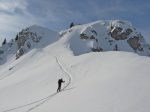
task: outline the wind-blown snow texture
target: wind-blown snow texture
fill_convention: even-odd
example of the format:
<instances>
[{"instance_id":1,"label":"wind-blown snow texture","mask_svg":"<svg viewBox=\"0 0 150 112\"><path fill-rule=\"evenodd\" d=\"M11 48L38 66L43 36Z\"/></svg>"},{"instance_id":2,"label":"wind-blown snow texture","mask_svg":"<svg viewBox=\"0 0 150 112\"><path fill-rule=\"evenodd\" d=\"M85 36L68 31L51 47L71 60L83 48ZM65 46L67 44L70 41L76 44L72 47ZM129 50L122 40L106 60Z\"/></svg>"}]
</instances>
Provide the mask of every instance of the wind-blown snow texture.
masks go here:
<instances>
[{"instance_id":1,"label":"wind-blown snow texture","mask_svg":"<svg viewBox=\"0 0 150 112\"><path fill-rule=\"evenodd\" d=\"M23 44L23 48L24 54L22 55L16 60L16 53L18 45L15 40L9 53L8 47L9 56L5 61L5 63L0 66L0 112L51 112L100 112L150 112L150 94L149 96L150 88L150 68L149 70L150 62L150 58L146 56L140 56L132 52L135 51L128 45L127 40L132 37L129 37L125 40L114 40L117 45L123 45L123 51L110 51L108 50L113 50L106 40L99 35L106 35L105 28L101 27L102 21L98 21L90 24L75 26L65 31L60 32L60 35L56 32L37 26L33 26L25 30L21 33L28 36ZM61 92L56 94L57 86L57 79L62 78L66 81L63 87L67 87ZM91 46L95 45L96 39L99 39L98 44L103 50L109 52L91 52ZM90 38L94 32L95 39L80 39L81 33L85 32ZM145 55L137 49L136 52L142 55ZM108 21L103 21L103 25L107 25ZM31 46L27 47L27 41L30 42ZM144 50L145 53L149 53L147 48L147 52ZM103 34L99 33L103 30ZM130 52L122 52L130 50ZM26 31L30 32L27 35ZM103 44L100 43L103 39ZM145 45L147 43L143 41ZM119 50L122 48L118 47Z\"/></svg>"}]
</instances>

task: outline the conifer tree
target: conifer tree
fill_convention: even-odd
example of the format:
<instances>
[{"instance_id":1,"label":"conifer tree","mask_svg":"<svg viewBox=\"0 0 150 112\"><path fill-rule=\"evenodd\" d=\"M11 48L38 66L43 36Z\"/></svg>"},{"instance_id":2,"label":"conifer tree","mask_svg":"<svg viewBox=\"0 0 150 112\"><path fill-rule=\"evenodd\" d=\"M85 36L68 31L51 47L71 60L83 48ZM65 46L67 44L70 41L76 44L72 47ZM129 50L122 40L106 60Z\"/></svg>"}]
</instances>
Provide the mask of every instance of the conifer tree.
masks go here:
<instances>
[{"instance_id":1,"label":"conifer tree","mask_svg":"<svg viewBox=\"0 0 150 112\"><path fill-rule=\"evenodd\" d=\"M7 41L6 42L6 37L2 43L2 46L5 45Z\"/></svg>"}]
</instances>

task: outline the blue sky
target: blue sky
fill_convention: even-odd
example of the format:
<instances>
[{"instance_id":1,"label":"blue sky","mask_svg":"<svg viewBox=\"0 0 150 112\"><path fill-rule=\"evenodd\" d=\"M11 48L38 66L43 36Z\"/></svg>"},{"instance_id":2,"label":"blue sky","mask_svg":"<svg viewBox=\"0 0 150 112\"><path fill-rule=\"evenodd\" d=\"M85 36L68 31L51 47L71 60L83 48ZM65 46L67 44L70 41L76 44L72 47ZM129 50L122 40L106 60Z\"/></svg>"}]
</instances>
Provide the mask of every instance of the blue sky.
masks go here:
<instances>
[{"instance_id":1,"label":"blue sky","mask_svg":"<svg viewBox=\"0 0 150 112\"><path fill-rule=\"evenodd\" d=\"M81 24L99 20L119 19L126 20L130 21L146 38L149 42L150 44L150 21L149 23L150 17L150 0L0 0L0 41L4 38L11 38L15 36L17 32L21 30L21 29L31 25L36 24L47 27L50 29L57 30L57 31L68 28L69 25L72 21L76 23L81 23Z\"/></svg>"}]
</instances>

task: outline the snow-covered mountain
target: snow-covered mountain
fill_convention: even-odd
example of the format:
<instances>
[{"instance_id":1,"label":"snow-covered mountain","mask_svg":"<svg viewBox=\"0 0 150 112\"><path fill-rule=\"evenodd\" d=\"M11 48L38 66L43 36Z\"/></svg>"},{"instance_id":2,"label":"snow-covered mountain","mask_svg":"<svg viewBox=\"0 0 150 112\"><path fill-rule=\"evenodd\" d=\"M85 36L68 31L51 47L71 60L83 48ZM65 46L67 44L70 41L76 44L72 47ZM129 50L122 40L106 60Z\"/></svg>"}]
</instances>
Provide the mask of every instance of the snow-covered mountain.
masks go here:
<instances>
[{"instance_id":1,"label":"snow-covered mountain","mask_svg":"<svg viewBox=\"0 0 150 112\"><path fill-rule=\"evenodd\" d=\"M57 32L46 29L39 26L32 26L19 32L15 39L1 47L1 58L3 61L0 66L0 112L61 112L133 112L150 112L150 94L149 96L150 88L150 68L149 70L150 62L148 46L144 39L128 22L115 20L116 21L99 21L83 25L77 25L65 31ZM63 78L65 81L61 92L57 93L57 82L59 78ZM139 38L138 41L133 38ZM107 52L98 52L100 51L109 51ZM114 40L111 42L108 40ZM128 52L122 52L124 51L130 51ZM143 48L143 50L139 49ZM139 56L144 55L146 56Z\"/></svg>"},{"instance_id":2,"label":"snow-covered mountain","mask_svg":"<svg viewBox=\"0 0 150 112\"><path fill-rule=\"evenodd\" d=\"M77 55L92 51L121 51L134 52L139 54L140 55L150 56L150 45L146 43L146 42L143 36L138 32L136 30L132 25L132 24L126 21L116 20L111 20L107 21L98 21L91 23L83 25L79 25L72 28L66 31L62 32L61 33L62 36L68 36L69 39L70 37L70 47L76 55ZM78 48L77 46L78 44Z\"/></svg>"},{"instance_id":3,"label":"snow-covered mountain","mask_svg":"<svg viewBox=\"0 0 150 112\"><path fill-rule=\"evenodd\" d=\"M48 29L46 28L40 27L42 26L33 25L28 28L24 29L17 34L15 39L13 39L8 43L7 43L0 48L0 64L3 64L12 57L17 59L25 53L28 53L26 52L30 51L35 48L41 48L41 49L58 40L59 38L59 33L56 32Z\"/></svg>"},{"instance_id":4,"label":"snow-covered mountain","mask_svg":"<svg viewBox=\"0 0 150 112\"><path fill-rule=\"evenodd\" d=\"M67 38L66 41L68 44L70 48L75 55L79 55L90 52L111 51L121 51L134 52L139 54L140 55L150 56L150 45L146 43L146 42L143 36L139 33L136 30L130 23L126 21L116 20L109 20L105 21L97 21L92 23L81 25L77 25L67 30L59 32L52 31L46 28L41 27L36 25L31 26L28 28L24 29L17 34L15 39L13 39L8 43L0 48L0 64L4 64L7 60L15 54L17 59L25 53L29 51L34 48L42 48L56 41L60 38Z\"/></svg>"}]
</instances>

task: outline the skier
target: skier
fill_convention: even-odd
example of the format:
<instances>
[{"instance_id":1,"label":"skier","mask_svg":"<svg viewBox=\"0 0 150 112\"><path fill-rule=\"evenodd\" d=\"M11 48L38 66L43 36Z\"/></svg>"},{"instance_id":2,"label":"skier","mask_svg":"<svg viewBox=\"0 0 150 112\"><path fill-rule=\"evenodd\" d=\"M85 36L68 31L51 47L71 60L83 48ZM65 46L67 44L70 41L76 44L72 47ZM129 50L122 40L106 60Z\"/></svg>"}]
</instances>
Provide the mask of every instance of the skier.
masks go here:
<instances>
[{"instance_id":1,"label":"skier","mask_svg":"<svg viewBox=\"0 0 150 112\"><path fill-rule=\"evenodd\" d=\"M61 84L65 82L65 80L64 82L62 78L58 80L58 87L57 92L60 92L61 90Z\"/></svg>"}]
</instances>

